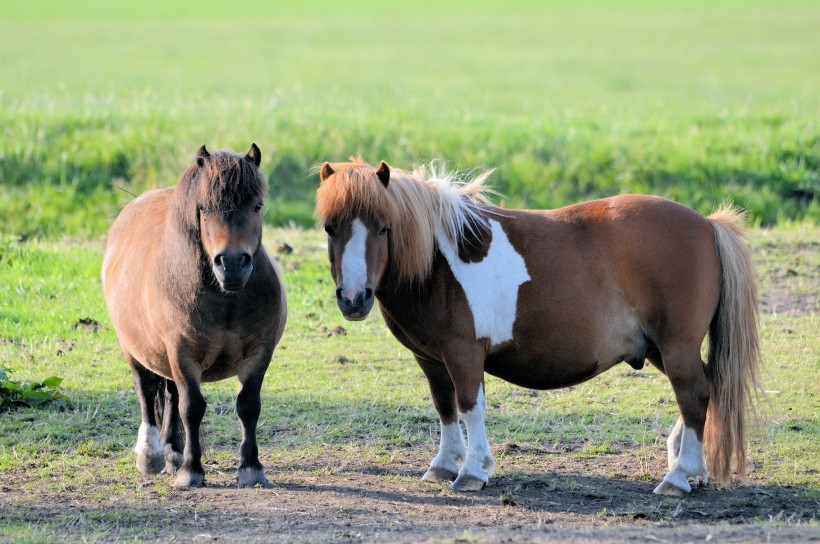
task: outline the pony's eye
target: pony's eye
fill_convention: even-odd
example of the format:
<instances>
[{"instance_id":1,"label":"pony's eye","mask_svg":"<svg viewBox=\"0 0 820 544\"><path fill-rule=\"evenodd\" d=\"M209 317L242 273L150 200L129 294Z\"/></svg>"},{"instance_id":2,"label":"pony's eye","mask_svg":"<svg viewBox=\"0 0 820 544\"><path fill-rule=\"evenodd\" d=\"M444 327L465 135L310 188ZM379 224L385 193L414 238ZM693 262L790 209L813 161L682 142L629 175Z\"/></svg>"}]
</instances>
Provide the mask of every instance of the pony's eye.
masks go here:
<instances>
[{"instance_id":1,"label":"pony's eye","mask_svg":"<svg viewBox=\"0 0 820 544\"><path fill-rule=\"evenodd\" d=\"M327 234L332 237L334 235L334 231L332 227L329 225L325 225L324 229Z\"/></svg>"},{"instance_id":2,"label":"pony's eye","mask_svg":"<svg viewBox=\"0 0 820 544\"><path fill-rule=\"evenodd\" d=\"M384 236L390 231L390 227L386 225L378 232L379 236Z\"/></svg>"},{"instance_id":3,"label":"pony's eye","mask_svg":"<svg viewBox=\"0 0 820 544\"><path fill-rule=\"evenodd\" d=\"M263 206L262 204L257 204L254 209L255 214L256 213L259 213L261 210Z\"/></svg>"}]
</instances>

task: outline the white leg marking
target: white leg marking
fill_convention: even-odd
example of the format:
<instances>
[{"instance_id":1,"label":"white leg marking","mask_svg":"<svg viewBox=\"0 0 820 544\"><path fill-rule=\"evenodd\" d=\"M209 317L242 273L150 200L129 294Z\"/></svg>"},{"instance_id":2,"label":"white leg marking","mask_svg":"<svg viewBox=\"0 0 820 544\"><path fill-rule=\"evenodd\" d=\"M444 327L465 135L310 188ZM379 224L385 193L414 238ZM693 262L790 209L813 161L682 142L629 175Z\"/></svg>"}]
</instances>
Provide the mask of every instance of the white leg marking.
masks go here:
<instances>
[{"instance_id":1,"label":"white leg marking","mask_svg":"<svg viewBox=\"0 0 820 544\"><path fill-rule=\"evenodd\" d=\"M688 494L692 490L687 478L692 478L696 481L702 480L705 484L708 480L708 475L703 456L703 446L693 429L681 424L680 439L680 452L676 464L664 478L663 482L656 488L656 492L665 483L670 484Z\"/></svg>"},{"instance_id":2,"label":"white leg marking","mask_svg":"<svg viewBox=\"0 0 820 544\"><path fill-rule=\"evenodd\" d=\"M345 247L342 255L341 270L342 275L341 282L342 296L353 300L356 294L365 289L367 278L366 247L366 242L368 233L366 227L360 219L356 218L352 223L352 234Z\"/></svg>"},{"instance_id":3,"label":"white leg marking","mask_svg":"<svg viewBox=\"0 0 820 544\"><path fill-rule=\"evenodd\" d=\"M149 457L154 456L163 456L163 447L160 441L160 432L158 427L142 422L139 428L137 442L135 448L135 452L139 455Z\"/></svg>"},{"instance_id":4,"label":"white leg marking","mask_svg":"<svg viewBox=\"0 0 820 544\"><path fill-rule=\"evenodd\" d=\"M492 231L492 239L487 255L482 261L474 263L466 263L460 260L457 249L450 241L440 237L439 242L441 252L445 257L455 277L462 287L464 291L473 316L477 338L489 338L491 345L496 345L512 339L516 314L519 286L530 279L524 259L511 244L505 232L497 221L489 220Z\"/></svg>"},{"instance_id":5,"label":"white leg marking","mask_svg":"<svg viewBox=\"0 0 820 544\"><path fill-rule=\"evenodd\" d=\"M441 424L440 447L438 453L431 463L430 468L441 468L453 473L458 473L460 466L464 460L466 449L464 438L461 428L458 422L447 424Z\"/></svg>"},{"instance_id":6,"label":"white leg marking","mask_svg":"<svg viewBox=\"0 0 820 544\"><path fill-rule=\"evenodd\" d=\"M460 415L466 426L468 440L467 457L458 474L474 476L487 483L494 471L495 465L487 438L485 426L485 398L482 384L478 394L475 407L469 411Z\"/></svg>"},{"instance_id":7,"label":"white leg marking","mask_svg":"<svg viewBox=\"0 0 820 544\"><path fill-rule=\"evenodd\" d=\"M668 470L672 470L677 462L680 453L681 443L681 436L683 428L683 420L680 416L669 436L667 440L668 460Z\"/></svg>"}]
</instances>

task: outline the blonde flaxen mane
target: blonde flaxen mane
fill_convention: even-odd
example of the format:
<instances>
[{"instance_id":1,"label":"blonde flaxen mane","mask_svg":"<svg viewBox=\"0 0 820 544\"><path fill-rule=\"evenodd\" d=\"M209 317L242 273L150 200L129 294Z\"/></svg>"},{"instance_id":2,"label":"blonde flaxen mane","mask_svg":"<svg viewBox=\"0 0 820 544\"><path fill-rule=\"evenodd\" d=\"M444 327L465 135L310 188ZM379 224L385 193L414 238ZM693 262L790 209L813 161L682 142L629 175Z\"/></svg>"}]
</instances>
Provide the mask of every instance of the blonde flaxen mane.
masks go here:
<instances>
[{"instance_id":1,"label":"blonde flaxen mane","mask_svg":"<svg viewBox=\"0 0 820 544\"><path fill-rule=\"evenodd\" d=\"M332 163L333 174L324 180L316 194L316 214L319 221L325 224L337 221L351 221L357 217L368 217L387 222L391 228L391 259L403 280L409 282L420 281L429 275L440 238L448 239L456 248L467 232L475 232L476 227L488 228L486 213L482 213L482 205L489 203L489 196L493 192L485 184L493 170L484 171L468 179L442 169L435 164L418 167L410 173L391 168L389 182L386 189L378 177L375 168L356 158L351 158L351 163Z\"/></svg>"}]
</instances>

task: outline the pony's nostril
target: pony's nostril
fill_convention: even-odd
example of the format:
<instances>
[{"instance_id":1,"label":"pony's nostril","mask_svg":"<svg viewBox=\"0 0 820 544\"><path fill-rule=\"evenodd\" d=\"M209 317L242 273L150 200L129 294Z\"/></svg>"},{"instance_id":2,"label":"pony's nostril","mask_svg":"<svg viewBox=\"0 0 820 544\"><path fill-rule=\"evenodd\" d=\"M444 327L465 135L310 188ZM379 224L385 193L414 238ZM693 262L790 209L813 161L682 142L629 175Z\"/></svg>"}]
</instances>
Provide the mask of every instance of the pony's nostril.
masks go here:
<instances>
[{"instance_id":1,"label":"pony's nostril","mask_svg":"<svg viewBox=\"0 0 820 544\"><path fill-rule=\"evenodd\" d=\"M248 267L252 264L252 256L248 253L244 253L242 256L243 258L241 267L244 269Z\"/></svg>"},{"instance_id":2,"label":"pony's nostril","mask_svg":"<svg viewBox=\"0 0 820 544\"><path fill-rule=\"evenodd\" d=\"M336 295L337 299L341 299L342 297L342 290L341 288L337 288L336 291Z\"/></svg>"},{"instance_id":3,"label":"pony's nostril","mask_svg":"<svg viewBox=\"0 0 820 544\"><path fill-rule=\"evenodd\" d=\"M373 290L370 288L366 288L365 291L365 299L366 301L369 300L373 297Z\"/></svg>"},{"instance_id":4,"label":"pony's nostril","mask_svg":"<svg viewBox=\"0 0 820 544\"><path fill-rule=\"evenodd\" d=\"M223 254L219 254L214 257L214 262L217 267L221 269L224 269L223 256Z\"/></svg>"}]
</instances>

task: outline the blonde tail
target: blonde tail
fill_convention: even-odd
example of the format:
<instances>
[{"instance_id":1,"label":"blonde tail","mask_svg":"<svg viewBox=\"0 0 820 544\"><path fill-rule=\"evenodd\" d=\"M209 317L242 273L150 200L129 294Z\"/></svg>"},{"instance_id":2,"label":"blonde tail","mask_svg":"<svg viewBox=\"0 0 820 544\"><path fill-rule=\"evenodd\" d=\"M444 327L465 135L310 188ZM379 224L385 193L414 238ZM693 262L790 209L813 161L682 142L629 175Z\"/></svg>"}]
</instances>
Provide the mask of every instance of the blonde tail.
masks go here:
<instances>
[{"instance_id":1,"label":"blonde tail","mask_svg":"<svg viewBox=\"0 0 820 544\"><path fill-rule=\"evenodd\" d=\"M722 272L721 288L719 305L711 324L707 373L711 386L705 433L711 476L718 484L725 485L731 482L731 464L733 453L736 457L738 479L744 480L746 473L745 429L748 416L753 413L755 398L759 389L760 353L758 334L758 301L750 250L746 242L746 231L743 225L744 213L730 206L724 206L708 217L713 226Z\"/></svg>"}]
</instances>

